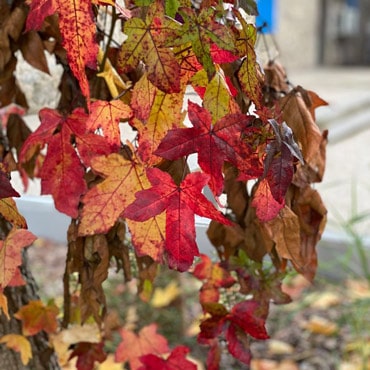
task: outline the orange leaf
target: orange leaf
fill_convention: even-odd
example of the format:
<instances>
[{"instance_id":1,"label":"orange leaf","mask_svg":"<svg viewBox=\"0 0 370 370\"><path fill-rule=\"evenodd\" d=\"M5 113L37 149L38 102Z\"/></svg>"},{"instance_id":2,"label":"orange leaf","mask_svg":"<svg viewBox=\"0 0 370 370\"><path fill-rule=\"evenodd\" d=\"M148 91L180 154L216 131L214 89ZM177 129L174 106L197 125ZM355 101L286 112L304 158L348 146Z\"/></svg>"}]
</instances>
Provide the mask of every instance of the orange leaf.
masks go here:
<instances>
[{"instance_id":1,"label":"orange leaf","mask_svg":"<svg viewBox=\"0 0 370 370\"><path fill-rule=\"evenodd\" d=\"M59 7L58 11L59 15L60 28L63 39L62 45L67 51L67 55L71 69L79 82L82 93L89 101L90 96L89 85L85 71L86 66L92 69L96 69L96 63L98 51L98 45L95 40L96 27L90 1L80 0L62 0L58 1Z\"/></svg>"},{"instance_id":2,"label":"orange leaf","mask_svg":"<svg viewBox=\"0 0 370 370\"><path fill-rule=\"evenodd\" d=\"M93 18L92 6L90 1L78 0L68 1L70 0L32 0L30 10L27 21L27 30L34 29L40 29L45 18L54 13L59 13L59 23L63 41L62 45L66 50L69 64L75 76L79 82L83 94L89 102L90 95L89 86L85 70L86 66L92 69L96 68L96 63L98 51L98 45L95 40L96 28Z\"/></svg>"},{"instance_id":3,"label":"orange leaf","mask_svg":"<svg viewBox=\"0 0 370 370\"><path fill-rule=\"evenodd\" d=\"M9 283L12 279L17 269L21 264L22 260L21 255L21 249L28 246L34 242L36 238L32 233L26 230L13 228L9 233L5 240L0 242L0 288L5 288Z\"/></svg>"},{"instance_id":4,"label":"orange leaf","mask_svg":"<svg viewBox=\"0 0 370 370\"><path fill-rule=\"evenodd\" d=\"M57 329L58 325L57 316L60 310L52 303L45 306L42 302L38 300L39 301L31 301L26 305L24 306L13 316L22 321L22 331L23 335L28 336L34 335L43 330L49 333L55 333Z\"/></svg>"},{"instance_id":5,"label":"orange leaf","mask_svg":"<svg viewBox=\"0 0 370 370\"><path fill-rule=\"evenodd\" d=\"M132 114L131 108L123 102L119 100L113 100L109 102L107 101L97 100L91 104L90 109L90 115L86 122L86 126L88 130L94 130L99 128L103 128L104 135L108 142L110 144L114 147L120 147L120 142L121 144L119 125L120 120L127 120Z\"/></svg>"},{"instance_id":6,"label":"orange leaf","mask_svg":"<svg viewBox=\"0 0 370 370\"><path fill-rule=\"evenodd\" d=\"M108 156L97 157L93 159L91 164L93 171L103 177L103 181L88 191L82 200L84 206L82 210L79 231L79 235L91 235L97 233L105 233L110 229L121 215L125 208L134 201L136 192L151 187L145 173L143 166L134 159L128 160L117 154L114 153ZM159 215L144 222L127 221L132 235L133 242L139 255L149 255L156 261L160 260L164 243L165 225L164 215Z\"/></svg>"},{"instance_id":7,"label":"orange leaf","mask_svg":"<svg viewBox=\"0 0 370 370\"><path fill-rule=\"evenodd\" d=\"M157 324L150 324L150 325L143 327L138 334L125 329L121 329L120 333L122 340L118 346L115 355L115 360L118 362L129 362L131 370L138 370L142 365L139 357L149 354L154 353L158 355L169 352L167 341L163 336L157 333Z\"/></svg>"},{"instance_id":8,"label":"orange leaf","mask_svg":"<svg viewBox=\"0 0 370 370\"><path fill-rule=\"evenodd\" d=\"M7 297L4 295L2 290L0 290L0 307L7 318L9 321L10 319L8 308L8 304Z\"/></svg>"},{"instance_id":9,"label":"orange leaf","mask_svg":"<svg viewBox=\"0 0 370 370\"><path fill-rule=\"evenodd\" d=\"M14 350L15 351L20 353L23 365L27 365L27 364L32 357L32 354L31 345L28 339L22 335L12 334L8 334L0 338L0 343L4 343L9 348Z\"/></svg>"}]
</instances>

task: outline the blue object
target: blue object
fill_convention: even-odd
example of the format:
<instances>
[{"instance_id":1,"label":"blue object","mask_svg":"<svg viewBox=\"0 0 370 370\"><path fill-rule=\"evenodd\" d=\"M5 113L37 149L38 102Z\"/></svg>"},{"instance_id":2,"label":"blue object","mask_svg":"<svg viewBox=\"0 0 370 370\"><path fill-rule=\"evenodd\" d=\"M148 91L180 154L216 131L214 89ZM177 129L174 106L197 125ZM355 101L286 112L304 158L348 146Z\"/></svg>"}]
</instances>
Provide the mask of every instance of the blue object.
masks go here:
<instances>
[{"instance_id":1,"label":"blue object","mask_svg":"<svg viewBox=\"0 0 370 370\"><path fill-rule=\"evenodd\" d=\"M257 0L257 7L259 14L256 18L256 25L258 28L262 28L260 32L265 33L274 33L276 28L276 0Z\"/></svg>"}]
</instances>

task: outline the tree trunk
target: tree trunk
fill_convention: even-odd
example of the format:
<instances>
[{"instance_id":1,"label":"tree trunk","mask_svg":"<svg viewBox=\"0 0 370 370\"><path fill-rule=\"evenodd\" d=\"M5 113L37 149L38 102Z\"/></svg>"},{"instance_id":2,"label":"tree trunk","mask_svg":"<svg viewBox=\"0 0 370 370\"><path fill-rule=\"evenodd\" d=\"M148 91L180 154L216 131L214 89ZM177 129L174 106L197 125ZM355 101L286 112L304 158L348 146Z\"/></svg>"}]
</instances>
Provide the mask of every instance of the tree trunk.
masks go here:
<instances>
[{"instance_id":1,"label":"tree trunk","mask_svg":"<svg viewBox=\"0 0 370 370\"><path fill-rule=\"evenodd\" d=\"M26 366L22 364L19 353L7 348L5 345L0 345L0 368L6 370L49 370L60 369L55 353L48 343L48 337L45 332L41 332L31 337L28 337L31 343L32 351L32 358ZM23 260L21 268L22 276L26 282L26 286L14 287L5 287L4 293L8 300L8 305L10 320L2 313L0 317L0 337L7 334L22 334L21 322L14 318L14 314L24 305L33 300L39 300L36 283L28 267L27 260L27 250L23 251ZM0 232L4 233L4 224L2 223Z\"/></svg>"}]
</instances>

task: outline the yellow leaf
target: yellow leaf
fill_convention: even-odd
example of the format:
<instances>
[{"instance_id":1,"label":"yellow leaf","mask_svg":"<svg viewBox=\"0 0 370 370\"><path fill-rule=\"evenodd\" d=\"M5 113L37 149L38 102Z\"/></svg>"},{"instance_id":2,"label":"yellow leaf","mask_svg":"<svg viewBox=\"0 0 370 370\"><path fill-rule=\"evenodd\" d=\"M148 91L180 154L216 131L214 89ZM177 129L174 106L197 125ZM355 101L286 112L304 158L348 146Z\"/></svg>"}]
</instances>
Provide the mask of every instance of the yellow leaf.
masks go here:
<instances>
[{"instance_id":1,"label":"yellow leaf","mask_svg":"<svg viewBox=\"0 0 370 370\"><path fill-rule=\"evenodd\" d=\"M4 199L0 199L0 214L8 221L15 226L20 228L25 229L27 228L27 224L26 221L23 216L19 213L15 202L13 198L2 198Z\"/></svg>"},{"instance_id":2,"label":"yellow leaf","mask_svg":"<svg viewBox=\"0 0 370 370\"><path fill-rule=\"evenodd\" d=\"M106 360L102 363L97 365L97 370L123 370L122 363L119 363L115 362L114 356L115 355L112 354L108 355Z\"/></svg>"},{"instance_id":3,"label":"yellow leaf","mask_svg":"<svg viewBox=\"0 0 370 370\"><path fill-rule=\"evenodd\" d=\"M22 335L13 334L9 334L0 338L0 343L4 343L9 348L15 351L20 353L21 357L21 360L24 365L26 365L32 357L31 345L28 339Z\"/></svg>"},{"instance_id":4,"label":"yellow leaf","mask_svg":"<svg viewBox=\"0 0 370 370\"><path fill-rule=\"evenodd\" d=\"M10 319L10 318L8 310L8 305L7 298L0 289L0 310L1 308L8 320Z\"/></svg>"},{"instance_id":5,"label":"yellow leaf","mask_svg":"<svg viewBox=\"0 0 370 370\"><path fill-rule=\"evenodd\" d=\"M155 289L153 297L151 301L151 305L154 307L159 308L168 306L169 304L179 296L180 292L179 286L176 282L172 281L164 288L157 288Z\"/></svg>"},{"instance_id":6,"label":"yellow leaf","mask_svg":"<svg viewBox=\"0 0 370 370\"><path fill-rule=\"evenodd\" d=\"M302 326L306 329L312 333L317 334L322 334L328 336L329 336L337 332L338 329L337 324L324 318L319 316L314 315L309 319L310 320L302 325Z\"/></svg>"}]
</instances>

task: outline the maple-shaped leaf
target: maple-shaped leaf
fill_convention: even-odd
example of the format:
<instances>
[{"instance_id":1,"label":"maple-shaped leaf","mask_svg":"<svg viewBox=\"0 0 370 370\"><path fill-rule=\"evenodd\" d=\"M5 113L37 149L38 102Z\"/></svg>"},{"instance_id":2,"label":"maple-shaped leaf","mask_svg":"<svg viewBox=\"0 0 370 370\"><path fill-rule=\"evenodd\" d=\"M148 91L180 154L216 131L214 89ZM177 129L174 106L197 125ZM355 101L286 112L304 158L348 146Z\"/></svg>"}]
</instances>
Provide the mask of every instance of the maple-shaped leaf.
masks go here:
<instances>
[{"instance_id":1,"label":"maple-shaped leaf","mask_svg":"<svg viewBox=\"0 0 370 370\"><path fill-rule=\"evenodd\" d=\"M230 90L234 87L230 85L230 81L227 80L223 72L220 68L216 68L216 72L210 81L209 81L205 71L201 69L191 80L192 84L199 95L199 86L204 88L204 92L201 92L201 96L203 100L203 107L211 113L212 117L212 124L228 114L241 113L240 109L233 97L234 93Z\"/></svg>"},{"instance_id":2,"label":"maple-shaped leaf","mask_svg":"<svg viewBox=\"0 0 370 370\"><path fill-rule=\"evenodd\" d=\"M29 341L25 336L16 334L9 334L2 336L0 339L0 343L4 343L7 347L15 351L20 353L21 361L23 365L27 365L29 361L32 357L32 351L31 344Z\"/></svg>"},{"instance_id":3,"label":"maple-shaped leaf","mask_svg":"<svg viewBox=\"0 0 370 370\"><path fill-rule=\"evenodd\" d=\"M150 189L144 190L137 193L135 202L128 206L123 214L123 216L136 221L144 221L165 211L166 213L166 236L165 249L169 267L181 271L186 271L192 263L195 255L196 257L199 253L195 240L195 234L194 215L197 214L204 217L211 218L225 224L231 224L231 222L222 215L202 193L203 187L207 184L209 177L205 174L198 172L187 175L180 185L177 186L169 174L156 168L149 168L147 171L147 176L152 186Z\"/></svg>"},{"instance_id":4,"label":"maple-shaped leaf","mask_svg":"<svg viewBox=\"0 0 370 370\"><path fill-rule=\"evenodd\" d=\"M113 153L107 156L96 157L91 162L92 171L101 176L104 180L89 190L82 199L83 206L79 226L79 235L91 235L99 233L106 233L114 224L121 215L125 208L135 200L135 193L150 187L143 165L134 158L126 160L123 156ZM148 255L157 261L161 261L163 250L165 228L164 221L164 215L158 215L143 222L138 222L127 220L132 236L133 243L139 255Z\"/></svg>"},{"instance_id":5,"label":"maple-shaped leaf","mask_svg":"<svg viewBox=\"0 0 370 370\"><path fill-rule=\"evenodd\" d=\"M245 332L257 339L269 339L265 326L265 320L266 318L263 312L262 312L260 303L254 300L246 300L238 303L232 308L229 316L229 320L236 325Z\"/></svg>"},{"instance_id":6,"label":"maple-shaped leaf","mask_svg":"<svg viewBox=\"0 0 370 370\"><path fill-rule=\"evenodd\" d=\"M104 136L108 142L112 147L119 148L121 142L119 126L119 122L122 120L126 120L132 116L132 112L130 107L120 100L113 100L109 102L108 101L96 100L90 106L90 114L87 120L86 125L87 129L93 131L99 128L103 128Z\"/></svg>"},{"instance_id":7,"label":"maple-shaped leaf","mask_svg":"<svg viewBox=\"0 0 370 370\"><path fill-rule=\"evenodd\" d=\"M232 52L235 52L234 39L233 35L228 28L215 20L216 12L212 7L203 8L198 15L194 9L182 7L178 9L184 23L178 31L174 35L170 35L167 40L167 45L172 46L181 46L190 43L195 54L198 60L203 66L206 71L209 78L213 76L215 72L215 68L211 53L211 42L217 45L220 49Z\"/></svg>"},{"instance_id":8,"label":"maple-shaped leaf","mask_svg":"<svg viewBox=\"0 0 370 370\"><path fill-rule=\"evenodd\" d=\"M97 343L81 342L76 345L69 358L77 357L76 366L77 370L90 370L94 368L95 362L101 363L105 361L108 355L103 351L104 344L103 342Z\"/></svg>"},{"instance_id":9,"label":"maple-shaped leaf","mask_svg":"<svg viewBox=\"0 0 370 370\"><path fill-rule=\"evenodd\" d=\"M280 202L276 200L272 194L270 186L268 181L265 177L257 184L257 188L253 196L253 199L251 205L256 208L256 214L259 219L264 222L269 221L273 219L277 216L279 212L285 205L285 201Z\"/></svg>"},{"instance_id":10,"label":"maple-shaped leaf","mask_svg":"<svg viewBox=\"0 0 370 370\"><path fill-rule=\"evenodd\" d=\"M122 363L129 362L130 368L132 370L138 370L142 365L140 358L143 356L154 353L159 355L169 352L169 349L167 341L163 336L157 333L157 324L151 324L144 327L137 334L124 328L119 331L122 339L117 348L115 354L115 360Z\"/></svg>"},{"instance_id":11,"label":"maple-shaped leaf","mask_svg":"<svg viewBox=\"0 0 370 370\"><path fill-rule=\"evenodd\" d=\"M54 333L57 331L58 325L57 315L59 314L59 310L54 303L50 303L46 306L39 300L35 301L31 301L26 305L21 307L14 315L16 318L22 321L22 331L23 335L28 336L34 335L43 330L49 333Z\"/></svg>"},{"instance_id":12,"label":"maple-shaped leaf","mask_svg":"<svg viewBox=\"0 0 370 370\"><path fill-rule=\"evenodd\" d=\"M66 49L69 65L74 75L79 82L81 90L89 104L90 94L89 85L85 70L86 66L92 69L96 69L96 63L98 51L98 45L95 39L96 33L96 28L91 1L77 0L73 1L65 0L58 1L52 0L32 0L30 3L30 9L26 24L26 30L41 28L44 20L48 16L58 12L59 18L59 27L62 37L62 46Z\"/></svg>"},{"instance_id":13,"label":"maple-shaped leaf","mask_svg":"<svg viewBox=\"0 0 370 370\"><path fill-rule=\"evenodd\" d=\"M63 116L53 109L43 109L40 113L40 126L28 137L23 146L20 153L20 163L26 163L33 158L47 143L47 153L39 174L41 178L41 194L52 194L54 199L55 205L58 210L74 218L78 217L78 207L81 195L85 193L88 188L84 179L85 167L90 166L92 159L96 156L110 153L112 149L107 141L101 136L88 132L86 128L86 122L89 117L82 108L77 108L69 116Z\"/></svg>"},{"instance_id":14,"label":"maple-shaped leaf","mask_svg":"<svg viewBox=\"0 0 370 370\"><path fill-rule=\"evenodd\" d=\"M167 94L157 89L153 102L150 108L149 115L146 121L141 121L135 118L130 121L130 123L138 132L138 153L141 159L148 165L153 165L158 164L162 159L154 154L158 146L166 135L169 130L183 126L182 123L185 118L185 112L182 112L184 94L184 90L178 93Z\"/></svg>"},{"instance_id":15,"label":"maple-shaped leaf","mask_svg":"<svg viewBox=\"0 0 370 370\"><path fill-rule=\"evenodd\" d=\"M177 370L181 368L183 370L197 370L197 365L187 359L186 356L189 352L188 347L184 346L176 346L172 351L167 359L164 359L154 354L148 354L141 357L140 356L140 360L143 365L138 370L159 370L157 369L166 370Z\"/></svg>"},{"instance_id":16,"label":"maple-shaped leaf","mask_svg":"<svg viewBox=\"0 0 370 370\"><path fill-rule=\"evenodd\" d=\"M211 176L209 185L215 195L220 195L223 189L223 179L222 168L224 161L228 161L236 166L245 159L241 152L243 144L240 138L242 130L251 122L251 118L243 114L230 114L225 116L212 125L212 118L210 113L205 109L190 101L189 100L188 107L189 118L193 125L193 128L183 128L170 130L155 152L155 154L167 159L172 160L197 152L199 165L203 171Z\"/></svg>"},{"instance_id":17,"label":"maple-shaped leaf","mask_svg":"<svg viewBox=\"0 0 370 370\"><path fill-rule=\"evenodd\" d=\"M32 244L36 240L36 236L35 236L30 232L26 230L13 228L9 233L4 241L0 239L0 288L5 288L9 283L12 279L18 267L22 262L21 250L26 247Z\"/></svg>"},{"instance_id":18,"label":"maple-shaped leaf","mask_svg":"<svg viewBox=\"0 0 370 370\"><path fill-rule=\"evenodd\" d=\"M158 1L152 3L146 15L145 20L135 17L127 20L124 25L124 32L128 38L123 44L119 56L119 65L123 72L136 68L140 61L144 61L147 71L149 80L162 91L169 93L180 92L180 67L172 50L163 44L169 35L174 33L174 29L178 27L176 22L164 16L164 12L163 5Z\"/></svg>"},{"instance_id":19,"label":"maple-shaped leaf","mask_svg":"<svg viewBox=\"0 0 370 370\"><path fill-rule=\"evenodd\" d=\"M226 269L225 269L218 263L213 263L207 255L202 254L200 255L201 261L194 267L193 275L199 279L204 281L200 291L200 303L211 302L218 302L220 295L218 288L222 287L226 288L232 286L235 282L235 280Z\"/></svg>"}]
</instances>

